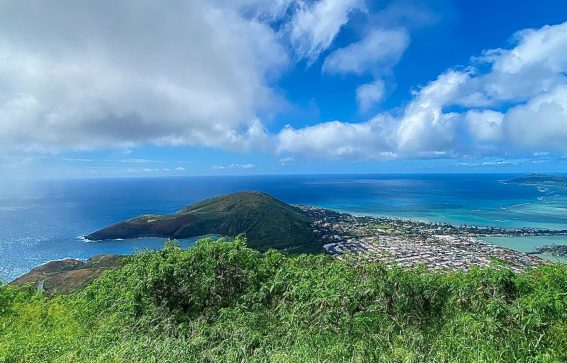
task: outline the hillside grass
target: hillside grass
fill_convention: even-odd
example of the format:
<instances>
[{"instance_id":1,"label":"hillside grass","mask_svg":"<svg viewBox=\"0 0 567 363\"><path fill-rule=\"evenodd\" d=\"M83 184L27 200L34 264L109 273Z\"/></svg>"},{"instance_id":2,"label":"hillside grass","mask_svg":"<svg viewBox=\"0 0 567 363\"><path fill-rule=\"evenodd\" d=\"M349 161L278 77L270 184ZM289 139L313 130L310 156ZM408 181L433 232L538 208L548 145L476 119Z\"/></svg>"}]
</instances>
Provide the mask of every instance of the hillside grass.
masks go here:
<instances>
[{"instance_id":1,"label":"hillside grass","mask_svg":"<svg viewBox=\"0 0 567 363\"><path fill-rule=\"evenodd\" d=\"M519 274L500 268L475 270L467 273L433 273L426 270L390 269L375 263L338 262L325 255L287 256L275 251L261 253L247 247L241 237L232 242L201 240L193 249L183 250L170 243L160 251L140 253L131 257L123 268L105 273L85 289L70 295L51 298L10 286L0 287L0 362L360 362L567 362L567 265L552 264Z\"/></svg>"}]
</instances>

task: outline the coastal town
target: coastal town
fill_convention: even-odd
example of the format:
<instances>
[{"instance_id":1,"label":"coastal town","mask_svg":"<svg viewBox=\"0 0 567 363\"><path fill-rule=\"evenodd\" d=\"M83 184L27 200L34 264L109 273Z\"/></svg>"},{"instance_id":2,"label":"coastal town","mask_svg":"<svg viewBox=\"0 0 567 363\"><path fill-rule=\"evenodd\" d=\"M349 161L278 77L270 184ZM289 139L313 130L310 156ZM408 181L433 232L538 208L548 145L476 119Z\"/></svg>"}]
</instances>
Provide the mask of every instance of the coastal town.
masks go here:
<instances>
[{"instance_id":1,"label":"coastal town","mask_svg":"<svg viewBox=\"0 0 567 363\"><path fill-rule=\"evenodd\" d=\"M338 259L343 259L349 256L364 260L384 262L388 266L395 264L401 267L415 267L423 265L436 270L470 270L473 266L484 267L496 264L506 265L514 271L520 271L546 263L546 261L536 256L492 245L478 238L484 236L517 236L566 235L567 231L559 231L524 229L510 230L494 227L458 226L400 219L353 215L311 206L297 206L312 218L311 228L326 251Z\"/></svg>"}]
</instances>

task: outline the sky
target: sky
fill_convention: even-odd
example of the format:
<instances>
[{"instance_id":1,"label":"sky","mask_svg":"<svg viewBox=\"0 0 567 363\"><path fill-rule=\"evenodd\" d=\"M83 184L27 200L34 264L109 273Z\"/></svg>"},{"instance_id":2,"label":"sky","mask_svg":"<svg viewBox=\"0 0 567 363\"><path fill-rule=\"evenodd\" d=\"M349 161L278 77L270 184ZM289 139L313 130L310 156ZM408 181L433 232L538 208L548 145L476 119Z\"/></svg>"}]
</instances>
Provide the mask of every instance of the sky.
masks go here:
<instances>
[{"instance_id":1,"label":"sky","mask_svg":"<svg viewBox=\"0 0 567 363\"><path fill-rule=\"evenodd\" d=\"M562 0L519 1L515 0L403 0L381 1L359 0L230 0L98 0L6 0L0 2L0 172L4 178L34 178L269 174L292 173L567 172L567 2Z\"/></svg>"}]
</instances>

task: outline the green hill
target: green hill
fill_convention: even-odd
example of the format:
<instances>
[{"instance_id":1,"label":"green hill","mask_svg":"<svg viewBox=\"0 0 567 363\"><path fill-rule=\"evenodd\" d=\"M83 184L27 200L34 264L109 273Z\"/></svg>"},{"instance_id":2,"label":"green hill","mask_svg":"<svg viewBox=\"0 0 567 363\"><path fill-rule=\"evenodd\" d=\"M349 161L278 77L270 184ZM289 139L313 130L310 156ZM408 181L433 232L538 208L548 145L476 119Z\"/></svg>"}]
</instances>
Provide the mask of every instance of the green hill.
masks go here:
<instances>
[{"instance_id":1,"label":"green hill","mask_svg":"<svg viewBox=\"0 0 567 363\"><path fill-rule=\"evenodd\" d=\"M322 247L314 241L314 237L309 225L310 219L304 212L277 199L267 194L258 192L246 191L216 197L193 204L172 215L144 215L110 226L85 237L91 240L102 240L147 237L158 237L174 239L180 239L212 234L234 237L242 233L246 234L249 246L262 251L272 248L292 252L322 252Z\"/></svg>"}]
</instances>

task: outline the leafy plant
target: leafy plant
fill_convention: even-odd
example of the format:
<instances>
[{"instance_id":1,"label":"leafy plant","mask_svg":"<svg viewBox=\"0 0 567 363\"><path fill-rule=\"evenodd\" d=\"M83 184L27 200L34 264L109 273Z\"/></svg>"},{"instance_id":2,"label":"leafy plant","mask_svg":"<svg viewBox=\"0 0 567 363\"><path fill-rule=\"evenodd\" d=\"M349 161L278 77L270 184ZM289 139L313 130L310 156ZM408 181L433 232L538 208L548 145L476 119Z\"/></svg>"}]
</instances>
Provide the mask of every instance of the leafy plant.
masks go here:
<instances>
[{"instance_id":1,"label":"leafy plant","mask_svg":"<svg viewBox=\"0 0 567 363\"><path fill-rule=\"evenodd\" d=\"M145 252L129 257L124 267L104 274L86 288L71 295L52 298L7 286L0 287L0 362L67 362L71 361L166 362L190 361L201 362L467 362L567 362L567 265L551 264L521 273L514 273L501 266L458 273L428 271L425 267L417 269L387 268L380 264L337 261L326 255L286 255L272 250L261 253L247 247L243 237L231 241L205 239L186 251L171 242L158 252Z\"/></svg>"}]
</instances>

